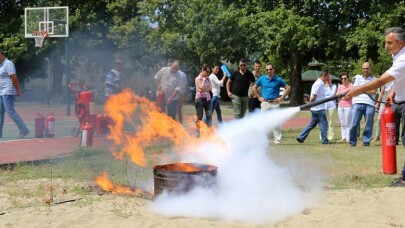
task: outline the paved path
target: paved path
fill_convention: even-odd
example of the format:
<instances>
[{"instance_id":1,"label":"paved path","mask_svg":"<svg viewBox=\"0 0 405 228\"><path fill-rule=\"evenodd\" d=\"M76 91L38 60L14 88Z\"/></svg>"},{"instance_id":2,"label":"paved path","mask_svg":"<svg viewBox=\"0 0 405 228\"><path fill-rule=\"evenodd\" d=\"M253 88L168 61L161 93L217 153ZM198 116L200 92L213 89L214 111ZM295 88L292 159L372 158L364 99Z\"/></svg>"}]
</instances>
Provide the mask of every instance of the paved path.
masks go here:
<instances>
[{"instance_id":1,"label":"paved path","mask_svg":"<svg viewBox=\"0 0 405 228\"><path fill-rule=\"evenodd\" d=\"M36 105L16 105L16 109L17 111L25 121L31 132L26 139L14 139L18 134L18 130L14 123L6 116L5 121L5 125L3 131L3 137L0 141L0 165L17 163L20 162L28 162L44 160L64 155L72 152L79 147L80 139L79 137L73 137L70 132L71 128L79 124L73 112L70 117L66 115L65 107L60 106L56 107ZM56 138L34 138L34 120L37 113L41 113L42 115L53 114L56 118ZM308 117L294 117L283 125L283 129L294 128L302 128L309 122L310 118ZM93 148L105 148L112 143L105 137L98 137L94 136ZM234 118L230 116L224 116L224 121L231 120ZM214 117L214 121L216 121L216 117Z\"/></svg>"}]
</instances>

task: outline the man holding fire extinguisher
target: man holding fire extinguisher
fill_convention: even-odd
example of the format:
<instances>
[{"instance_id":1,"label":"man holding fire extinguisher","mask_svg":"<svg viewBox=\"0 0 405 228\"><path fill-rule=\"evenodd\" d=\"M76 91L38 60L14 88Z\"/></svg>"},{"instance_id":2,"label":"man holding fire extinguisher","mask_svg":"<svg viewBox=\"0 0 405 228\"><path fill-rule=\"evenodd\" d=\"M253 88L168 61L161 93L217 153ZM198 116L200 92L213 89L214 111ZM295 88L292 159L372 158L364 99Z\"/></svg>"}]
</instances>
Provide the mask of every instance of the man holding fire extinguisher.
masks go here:
<instances>
[{"instance_id":1,"label":"man holding fire extinguisher","mask_svg":"<svg viewBox=\"0 0 405 228\"><path fill-rule=\"evenodd\" d=\"M392 81L393 81L393 89L387 99L387 101L391 103L394 102L394 92L395 94L395 103L405 103L405 35L405 30L399 27L392 27L385 30L385 47L392 56L393 60L393 64L381 77L367 83L361 86L357 87L353 87L346 95L346 97L351 97L356 96L364 92L376 89ZM405 186L405 163L401 173L401 177L396 179L392 182L392 186Z\"/></svg>"},{"instance_id":2,"label":"man holding fire extinguisher","mask_svg":"<svg viewBox=\"0 0 405 228\"><path fill-rule=\"evenodd\" d=\"M15 122L20 132L19 136L16 138L23 138L30 133L25 124L19 115L14 108L14 104L15 98L21 94L14 64L9 60L5 56L5 52L0 49L0 138L2 137L2 133L4 121L5 112L7 112L8 116Z\"/></svg>"}]
</instances>

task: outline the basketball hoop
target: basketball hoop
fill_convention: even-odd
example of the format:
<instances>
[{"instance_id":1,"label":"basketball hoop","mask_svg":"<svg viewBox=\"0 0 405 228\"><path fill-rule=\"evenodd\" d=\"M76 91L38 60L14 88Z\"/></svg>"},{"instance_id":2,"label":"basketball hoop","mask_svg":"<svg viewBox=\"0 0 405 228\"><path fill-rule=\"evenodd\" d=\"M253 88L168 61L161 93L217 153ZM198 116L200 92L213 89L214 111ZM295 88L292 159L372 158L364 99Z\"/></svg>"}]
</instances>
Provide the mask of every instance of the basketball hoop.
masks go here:
<instances>
[{"instance_id":1,"label":"basketball hoop","mask_svg":"<svg viewBox=\"0 0 405 228\"><path fill-rule=\"evenodd\" d=\"M35 47L37 47L41 48L43 44L45 38L48 37L48 32L44 31L34 31L33 30L32 35L37 36L33 38L35 38Z\"/></svg>"}]
</instances>

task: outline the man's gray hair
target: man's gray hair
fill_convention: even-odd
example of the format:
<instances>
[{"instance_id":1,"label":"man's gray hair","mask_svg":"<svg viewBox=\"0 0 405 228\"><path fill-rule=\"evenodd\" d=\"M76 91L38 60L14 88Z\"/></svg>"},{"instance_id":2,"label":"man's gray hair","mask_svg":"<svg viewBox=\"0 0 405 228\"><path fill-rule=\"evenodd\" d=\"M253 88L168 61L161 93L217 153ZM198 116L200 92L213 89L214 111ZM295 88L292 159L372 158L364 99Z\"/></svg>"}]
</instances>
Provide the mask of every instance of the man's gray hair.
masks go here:
<instances>
[{"instance_id":1,"label":"man's gray hair","mask_svg":"<svg viewBox=\"0 0 405 228\"><path fill-rule=\"evenodd\" d=\"M405 42L405 30L403 28L399 27L391 27L386 29L384 34L385 36L391 33L395 33L396 35L397 40L399 40Z\"/></svg>"}]
</instances>

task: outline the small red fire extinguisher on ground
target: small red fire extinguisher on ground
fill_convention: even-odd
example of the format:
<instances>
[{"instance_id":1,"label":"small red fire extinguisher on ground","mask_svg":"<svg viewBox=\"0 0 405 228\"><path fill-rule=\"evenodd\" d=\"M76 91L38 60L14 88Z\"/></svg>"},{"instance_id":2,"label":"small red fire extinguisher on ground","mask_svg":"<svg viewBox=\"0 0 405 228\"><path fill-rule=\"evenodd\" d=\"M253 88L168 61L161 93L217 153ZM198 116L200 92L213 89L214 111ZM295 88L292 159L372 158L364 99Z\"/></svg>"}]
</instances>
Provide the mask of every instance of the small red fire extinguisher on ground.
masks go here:
<instances>
[{"instance_id":1,"label":"small red fire extinguisher on ground","mask_svg":"<svg viewBox=\"0 0 405 228\"><path fill-rule=\"evenodd\" d=\"M42 115L38 113L36 117L35 118L35 137L38 138L42 138L44 137L45 125L45 119Z\"/></svg>"},{"instance_id":2,"label":"small red fire extinguisher on ground","mask_svg":"<svg viewBox=\"0 0 405 228\"><path fill-rule=\"evenodd\" d=\"M383 173L386 174L397 174L396 149L395 125L395 116L393 111L390 107L390 104L387 103L385 108L382 114L381 122L382 144L382 153Z\"/></svg>"},{"instance_id":3,"label":"small red fire extinguisher on ground","mask_svg":"<svg viewBox=\"0 0 405 228\"><path fill-rule=\"evenodd\" d=\"M81 141L80 146L85 147L92 147L93 139L93 131L91 123L87 122L83 127L81 133Z\"/></svg>"},{"instance_id":4,"label":"small red fire extinguisher on ground","mask_svg":"<svg viewBox=\"0 0 405 228\"><path fill-rule=\"evenodd\" d=\"M48 137L54 137L55 135L55 117L52 115L50 114L46 117L45 122L45 136Z\"/></svg>"}]
</instances>

